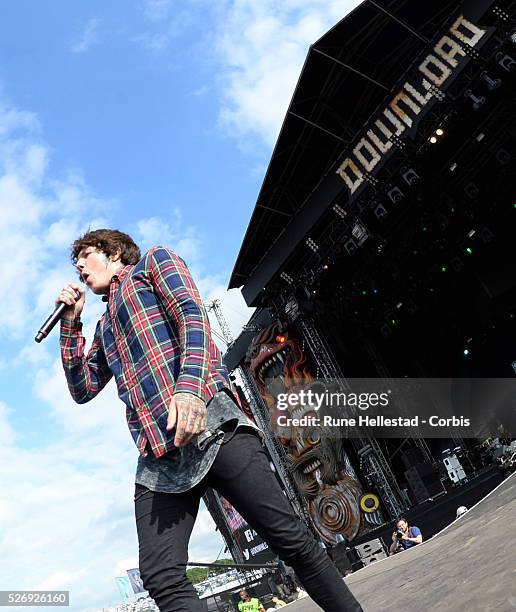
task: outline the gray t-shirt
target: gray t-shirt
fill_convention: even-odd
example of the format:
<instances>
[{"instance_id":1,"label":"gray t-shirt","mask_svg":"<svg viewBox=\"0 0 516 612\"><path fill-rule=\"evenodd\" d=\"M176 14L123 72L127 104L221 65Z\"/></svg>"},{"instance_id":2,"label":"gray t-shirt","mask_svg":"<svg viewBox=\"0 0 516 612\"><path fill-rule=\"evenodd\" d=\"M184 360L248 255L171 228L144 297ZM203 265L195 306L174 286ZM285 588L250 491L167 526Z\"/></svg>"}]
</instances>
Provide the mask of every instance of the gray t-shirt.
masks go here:
<instances>
[{"instance_id":1,"label":"gray t-shirt","mask_svg":"<svg viewBox=\"0 0 516 612\"><path fill-rule=\"evenodd\" d=\"M208 421L206 431L187 445L157 458L150 452L144 457L139 455L136 471L135 482L157 492L172 493L178 493L186 491L192 488L202 480L212 466L218 451L224 439L224 432L229 430L234 431L240 427L250 427L263 433L241 410L226 391L222 390L217 392L207 405L208 413Z\"/></svg>"}]
</instances>

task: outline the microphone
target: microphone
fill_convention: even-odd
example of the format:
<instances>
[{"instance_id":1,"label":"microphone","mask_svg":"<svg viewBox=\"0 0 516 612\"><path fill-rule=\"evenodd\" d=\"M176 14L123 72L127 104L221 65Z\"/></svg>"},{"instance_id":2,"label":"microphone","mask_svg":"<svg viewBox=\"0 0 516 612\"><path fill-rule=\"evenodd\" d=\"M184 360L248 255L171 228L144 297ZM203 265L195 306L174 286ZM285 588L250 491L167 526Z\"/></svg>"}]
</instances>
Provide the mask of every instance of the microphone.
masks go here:
<instances>
[{"instance_id":1,"label":"microphone","mask_svg":"<svg viewBox=\"0 0 516 612\"><path fill-rule=\"evenodd\" d=\"M69 306L63 302L59 302L56 306L53 312L47 319L43 324L36 335L35 340L39 344L43 339L47 337L50 332L61 318L65 309ZM80 293L76 290L76 296L78 300L80 297Z\"/></svg>"}]
</instances>

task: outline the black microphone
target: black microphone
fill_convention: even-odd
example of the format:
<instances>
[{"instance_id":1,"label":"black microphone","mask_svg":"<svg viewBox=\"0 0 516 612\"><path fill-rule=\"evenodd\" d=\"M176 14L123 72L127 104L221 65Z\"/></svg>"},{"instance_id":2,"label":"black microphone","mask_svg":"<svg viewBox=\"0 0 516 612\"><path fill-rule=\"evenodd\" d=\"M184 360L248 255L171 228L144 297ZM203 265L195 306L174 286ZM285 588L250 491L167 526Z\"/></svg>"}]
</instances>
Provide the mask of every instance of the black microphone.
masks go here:
<instances>
[{"instance_id":1,"label":"black microphone","mask_svg":"<svg viewBox=\"0 0 516 612\"><path fill-rule=\"evenodd\" d=\"M53 312L42 325L35 338L35 342L39 343L46 337L61 318L65 309L70 306L62 302L59 302ZM80 299L80 295L79 291L76 291L76 295L77 299Z\"/></svg>"}]
</instances>

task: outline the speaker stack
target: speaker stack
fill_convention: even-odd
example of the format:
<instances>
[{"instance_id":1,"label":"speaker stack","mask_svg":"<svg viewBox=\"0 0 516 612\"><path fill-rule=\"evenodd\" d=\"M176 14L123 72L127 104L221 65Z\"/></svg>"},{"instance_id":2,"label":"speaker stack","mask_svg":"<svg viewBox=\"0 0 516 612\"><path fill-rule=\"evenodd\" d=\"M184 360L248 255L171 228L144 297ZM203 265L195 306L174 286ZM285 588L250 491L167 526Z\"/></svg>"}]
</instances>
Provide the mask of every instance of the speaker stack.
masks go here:
<instances>
[{"instance_id":1,"label":"speaker stack","mask_svg":"<svg viewBox=\"0 0 516 612\"><path fill-rule=\"evenodd\" d=\"M363 566L366 566L380 559L388 557L383 541L379 538L374 539L363 544L356 545L354 548Z\"/></svg>"},{"instance_id":2,"label":"speaker stack","mask_svg":"<svg viewBox=\"0 0 516 612\"><path fill-rule=\"evenodd\" d=\"M416 503L420 503L426 500L437 496L446 492L442 484L438 468L429 463L421 463L412 466L403 473L409 488L409 493Z\"/></svg>"}]
</instances>

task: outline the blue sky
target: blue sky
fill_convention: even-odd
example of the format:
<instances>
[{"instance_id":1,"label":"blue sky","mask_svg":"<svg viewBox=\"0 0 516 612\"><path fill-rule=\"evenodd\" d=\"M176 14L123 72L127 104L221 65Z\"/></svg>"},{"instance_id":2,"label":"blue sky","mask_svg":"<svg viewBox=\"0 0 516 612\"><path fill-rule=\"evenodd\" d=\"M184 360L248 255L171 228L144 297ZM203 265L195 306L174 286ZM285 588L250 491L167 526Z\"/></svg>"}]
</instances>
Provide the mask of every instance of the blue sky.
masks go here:
<instances>
[{"instance_id":1,"label":"blue sky","mask_svg":"<svg viewBox=\"0 0 516 612\"><path fill-rule=\"evenodd\" d=\"M133 514L133 476L137 453L126 427L123 407L112 384L93 402L79 407L69 399L59 361L57 333L38 346L32 339L63 284L74 277L68 258L68 245L88 227L116 227L133 235L144 249L161 242L174 248L190 265L205 300L218 298L235 336L251 314L237 291L225 291L273 146L309 45L357 4L348 0L285 0L188 1L157 0L65 2L20 0L3 4L0 22L0 259L0 431L0 589L58 588L71 590L71 610L94 610L119 602L114 579L137 562L137 545ZM192 538L190 556L196 560L213 560L222 544L206 511L202 510ZM85 336L90 339L103 305L90 294L85 309Z\"/></svg>"}]
</instances>

